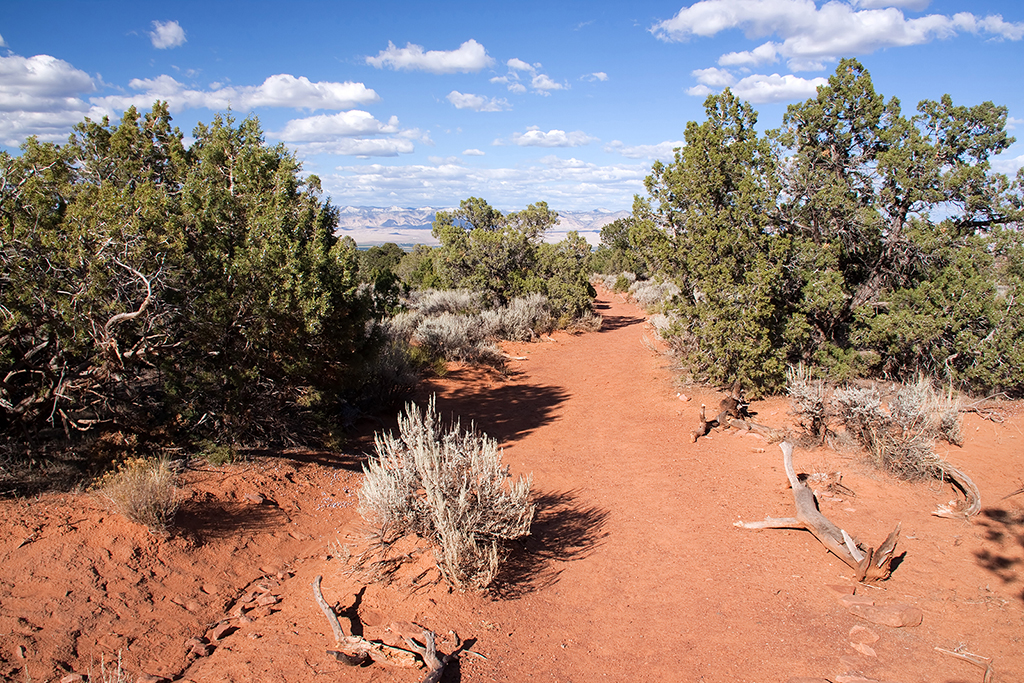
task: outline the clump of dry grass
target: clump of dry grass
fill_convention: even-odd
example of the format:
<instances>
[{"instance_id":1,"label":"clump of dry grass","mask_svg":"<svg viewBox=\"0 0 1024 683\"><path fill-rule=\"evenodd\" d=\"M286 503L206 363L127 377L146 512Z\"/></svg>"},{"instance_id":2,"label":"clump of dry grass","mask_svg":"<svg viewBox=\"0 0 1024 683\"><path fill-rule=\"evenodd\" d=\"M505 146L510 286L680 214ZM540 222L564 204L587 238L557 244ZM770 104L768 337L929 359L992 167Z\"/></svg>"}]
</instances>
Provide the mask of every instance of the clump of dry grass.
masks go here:
<instances>
[{"instance_id":1,"label":"clump of dry grass","mask_svg":"<svg viewBox=\"0 0 1024 683\"><path fill-rule=\"evenodd\" d=\"M457 422L447 430L442 426L432 398L423 413L411 402L399 419L400 436L377 434L375 452L364 469L366 475L359 496L361 514L374 524L382 548L411 533L426 539L433 545L438 569L451 584L459 588L484 589L493 582L505 553L505 542L528 535L535 508L529 500L531 479L521 477L512 483L508 467L501 464L501 454L494 440L473 430L463 431Z\"/></svg>"},{"instance_id":2,"label":"clump of dry grass","mask_svg":"<svg viewBox=\"0 0 1024 683\"><path fill-rule=\"evenodd\" d=\"M956 445L962 445L959 399L951 393L937 394L929 379L921 377L916 383L900 386L885 406L877 388L845 387L833 389L830 396L824 382L812 380L803 368L791 368L788 374L788 387L794 411L803 427L816 438L824 440L832 423L841 424L849 434L867 450L874 465L901 478L913 480L941 475L946 463L933 452L936 441L943 440Z\"/></svg>"},{"instance_id":3,"label":"clump of dry grass","mask_svg":"<svg viewBox=\"0 0 1024 683\"><path fill-rule=\"evenodd\" d=\"M173 521L179 503L175 484L177 477L176 471L167 460L136 457L125 460L116 470L105 475L95 484L94 490L109 500L117 511L132 521L147 526L152 533L165 534Z\"/></svg>"}]
</instances>

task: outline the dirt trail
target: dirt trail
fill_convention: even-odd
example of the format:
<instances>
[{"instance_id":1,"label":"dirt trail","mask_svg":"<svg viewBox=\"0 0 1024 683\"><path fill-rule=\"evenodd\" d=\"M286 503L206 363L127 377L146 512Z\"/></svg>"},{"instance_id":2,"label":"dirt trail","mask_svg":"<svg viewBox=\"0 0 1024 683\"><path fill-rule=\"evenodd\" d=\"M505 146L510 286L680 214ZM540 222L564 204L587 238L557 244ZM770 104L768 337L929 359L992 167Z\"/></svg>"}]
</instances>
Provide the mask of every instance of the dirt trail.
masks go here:
<instances>
[{"instance_id":1,"label":"dirt trail","mask_svg":"<svg viewBox=\"0 0 1024 683\"><path fill-rule=\"evenodd\" d=\"M154 540L92 504L57 496L33 501L0 501L0 680L50 680L123 652L127 670L189 681L418 681L421 673L377 667L350 670L326 656L331 631L311 598L310 581L322 573L327 600L338 603L345 628L375 638L393 621L415 621L443 635L454 629L487 659L465 653L445 679L452 681L787 681L790 677L942 683L982 681L982 670L933 648L960 649L994 658L995 681L1024 681L1024 495L1002 500L1024 477L1024 435L1019 404L1007 404L1001 424L966 415L964 449L948 448L947 458L970 473L983 491L983 513L970 523L932 517L930 511L953 496L947 485L898 483L865 467L859 454L797 450L797 471L837 472L854 495L821 496L822 512L869 544L878 544L898 519L903 522L902 559L889 582L855 590L880 605L911 604L925 613L920 627L893 628L869 623L853 615L839 599L855 587L851 571L804 530L737 530L733 522L793 513L778 446L729 430L689 443L701 401L716 406L720 395L704 389L681 401L665 357L651 349L653 334L637 308L604 291L597 304L606 321L599 333L555 334L550 341L508 345L510 375L456 368L447 377L425 383L416 400L437 393L440 412L456 415L498 439L514 474L532 473L539 513L531 537L513 553L497 597L464 594L414 581L430 564L429 554L416 555L390 587L364 583L345 556L358 550L364 536L353 507L360 476L355 456L281 454L190 476L187 532L167 541ZM774 399L753 404L758 422L780 428L792 427L786 400ZM867 626L878 640L851 644L855 626ZM204 504L228 516L221 526L201 517ZM195 636L207 641L197 657ZM231 628L216 639L218 623Z\"/></svg>"}]
</instances>

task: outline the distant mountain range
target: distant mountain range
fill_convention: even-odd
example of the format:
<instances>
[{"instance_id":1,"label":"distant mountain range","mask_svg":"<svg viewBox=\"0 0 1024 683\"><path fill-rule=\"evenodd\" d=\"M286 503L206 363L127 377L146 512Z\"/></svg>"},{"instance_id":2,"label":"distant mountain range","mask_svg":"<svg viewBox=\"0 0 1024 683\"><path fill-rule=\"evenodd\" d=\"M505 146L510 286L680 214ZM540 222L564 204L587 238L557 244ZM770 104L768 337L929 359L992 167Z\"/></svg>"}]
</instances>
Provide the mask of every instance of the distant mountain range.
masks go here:
<instances>
[{"instance_id":1,"label":"distant mountain range","mask_svg":"<svg viewBox=\"0 0 1024 683\"><path fill-rule=\"evenodd\" d=\"M345 206L340 209L338 234L351 236L361 247L393 242L405 247L415 244L437 244L430 231L436 212L440 210L452 210L439 207L375 207ZM592 244L598 244L601 228L617 219L628 216L630 212L598 209L590 211L559 211L559 223L546 234L547 241L560 241L568 231L576 230Z\"/></svg>"}]
</instances>

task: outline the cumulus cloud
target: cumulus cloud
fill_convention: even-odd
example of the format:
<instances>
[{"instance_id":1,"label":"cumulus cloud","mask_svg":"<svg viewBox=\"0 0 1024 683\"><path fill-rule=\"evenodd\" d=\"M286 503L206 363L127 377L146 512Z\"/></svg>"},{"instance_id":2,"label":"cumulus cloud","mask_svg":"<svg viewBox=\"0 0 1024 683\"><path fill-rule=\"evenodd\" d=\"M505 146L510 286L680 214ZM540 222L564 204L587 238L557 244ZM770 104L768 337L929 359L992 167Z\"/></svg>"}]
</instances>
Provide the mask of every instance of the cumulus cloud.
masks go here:
<instances>
[{"instance_id":1,"label":"cumulus cloud","mask_svg":"<svg viewBox=\"0 0 1024 683\"><path fill-rule=\"evenodd\" d=\"M520 146L555 147L579 147L598 140L581 131L566 132L562 130L555 129L545 132L536 126L532 126L523 133L514 133L511 138L513 143Z\"/></svg>"},{"instance_id":2,"label":"cumulus cloud","mask_svg":"<svg viewBox=\"0 0 1024 683\"><path fill-rule=\"evenodd\" d=\"M271 134L275 138L287 141L321 141L341 137L351 137L394 134L400 132L398 120L394 115L387 123L381 122L367 112L358 109L329 115L318 115L289 121L281 131Z\"/></svg>"},{"instance_id":3,"label":"cumulus cloud","mask_svg":"<svg viewBox=\"0 0 1024 683\"><path fill-rule=\"evenodd\" d=\"M641 145L629 146L618 140L614 140L603 147L605 152L617 153L627 158L636 159L661 160L674 160L674 150L685 145L684 141L666 141L651 145Z\"/></svg>"},{"instance_id":4,"label":"cumulus cloud","mask_svg":"<svg viewBox=\"0 0 1024 683\"><path fill-rule=\"evenodd\" d=\"M508 110L512 107L506 99L490 98L475 94L463 93L454 90L448 94L447 99L458 109L470 109L475 111L490 112L496 112Z\"/></svg>"},{"instance_id":5,"label":"cumulus cloud","mask_svg":"<svg viewBox=\"0 0 1024 683\"><path fill-rule=\"evenodd\" d=\"M604 72L594 72L580 77L580 80L589 81L587 82L599 81L603 82L608 80L608 75Z\"/></svg>"},{"instance_id":6,"label":"cumulus cloud","mask_svg":"<svg viewBox=\"0 0 1024 683\"><path fill-rule=\"evenodd\" d=\"M743 67L752 66L756 66L768 63L774 63L778 58L778 46L774 43L769 41L750 51L731 52L721 56L718 61L719 66L739 66Z\"/></svg>"},{"instance_id":7,"label":"cumulus cloud","mask_svg":"<svg viewBox=\"0 0 1024 683\"><path fill-rule=\"evenodd\" d=\"M778 74L770 75L751 75L740 80L731 87L733 93L738 97L753 103L773 103L806 99L815 95L818 86L827 84L827 79L823 78L805 79L789 74L782 76Z\"/></svg>"},{"instance_id":8,"label":"cumulus cloud","mask_svg":"<svg viewBox=\"0 0 1024 683\"><path fill-rule=\"evenodd\" d=\"M166 100L173 111L194 108L221 110L229 108L244 111L257 107L345 110L354 106L380 101L377 93L360 82L312 82L306 77L296 77L289 74L279 74L269 77L259 86L222 87L209 90L190 89L170 76L162 75L153 79L133 79L128 86L141 93L133 96L111 96L97 99L96 104L122 110L130 106L149 107L155 99Z\"/></svg>"},{"instance_id":9,"label":"cumulus cloud","mask_svg":"<svg viewBox=\"0 0 1024 683\"><path fill-rule=\"evenodd\" d=\"M494 60L486 54L485 47L471 38L462 44L458 49L450 51L441 51L435 50L427 51L421 46L410 43L404 48L398 48L389 41L388 48L381 51L376 57L366 56L366 63L377 68L389 67L396 70L417 70L440 74L477 72L491 65Z\"/></svg>"},{"instance_id":10,"label":"cumulus cloud","mask_svg":"<svg viewBox=\"0 0 1024 683\"><path fill-rule=\"evenodd\" d=\"M400 154L409 154L416 150L412 140L401 138L347 138L329 141L302 143L295 146L295 151L301 155L310 155L323 154L347 156L353 156L359 158L384 157L396 157Z\"/></svg>"},{"instance_id":11,"label":"cumulus cloud","mask_svg":"<svg viewBox=\"0 0 1024 683\"><path fill-rule=\"evenodd\" d=\"M534 93L542 95L549 95L551 91L567 89L567 85L555 81L546 74L541 72L542 64L538 62L532 64L518 58L511 58L505 63L509 70L505 75L492 77L489 82L497 84L504 84L510 92L521 94L532 88ZM521 74L529 75L530 89L523 83ZM600 80L606 79L607 75L601 74L605 78Z\"/></svg>"},{"instance_id":12,"label":"cumulus cloud","mask_svg":"<svg viewBox=\"0 0 1024 683\"><path fill-rule=\"evenodd\" d=\"M154 48L163 49L178 47L186 42L185 32L177 21L169 21L165 22L157 21L152 21L153 29L149 34Z\"/></svg>"},{"instance_id":13,"label":"cumulus cloud","mask_svg":"<svg viewBox=\"0 0 1024 683\"><path fill-rule=\"evenodd\" d=\"M466 149L461 153L465 156L485 156L485 152L474 148L470 148L472 149Z\"/></svg>"},{"instance_id":14,"label":"cumulus cloud","mask_svg":"<svg viewBox=\"0 0 1024 683\"><path fill-rule=\"evenodd\" d=\"M711 67L710 68L694 70L691 74L699 83L714 88L721 88L730 86L734 84L736 79L728 70Z\"/></svg>"},{"instance_id":15,"label":"cumulus cloud","mask_svg":"<svg viewBox=\"0 0 1024 683\"><path fill-rule=\"evenodd\" d=\"M12 55L0 58L0 140L5 145L18 146L30 135L35 135L44 141L54 142L65 139L73 126L87 116L98 120L107 112L83 99L98 88L92 77L67 62L48 55L38 55L28 58Z\"/></svg>"},{"instance_id":16,"label":"cumulus cloud","mask_svg":"<svg viewBox=\"0 0 1024 683\"><path fill-rule=\"evenodd\" d=\"M932 14L916 18L907 18L898 6L914 9L924 6L919 2L879 2L875 0L853 4L836 0L826 3L819 8L813 0L701 0L682 9L672 18L655 24L650 30L658 38L665 41L685 41L695 36L708 37L730 29L741 29L748 38L774 35L782 38L782 42L767 43L750 52L728 53L719 64L726 65L764 63L776 54L786 59L793 70L821 68L825 62L844 56L868 54L884 48L922 44L933 40L950 38L963 31L1018 41L1024 36L1024 23L1005 22L999 14L979 17L967 12L954 15Z\"/></svg>"},{"instance_id":17,"label":"cumulus cloud","mask_svg":"<svg viewBox=\"0 0 1024 683\"><path fill-rule=\"evenodd\" d=\"M930 4L930 0L853 0L852 4L860 8L871 9L890 7L900 7L916 11L922 11Z\"/></svg>"},{"instance_id":18,"label":"cumulus cloud","mask_svg":"<svg viewBox=\"0 0 1024 683\"><path fill-rule=\"evenodd\" d=\"M2 36L1 34L0 36L0 47L6 47L7 45Z\"/></svg>"}]
</instances>

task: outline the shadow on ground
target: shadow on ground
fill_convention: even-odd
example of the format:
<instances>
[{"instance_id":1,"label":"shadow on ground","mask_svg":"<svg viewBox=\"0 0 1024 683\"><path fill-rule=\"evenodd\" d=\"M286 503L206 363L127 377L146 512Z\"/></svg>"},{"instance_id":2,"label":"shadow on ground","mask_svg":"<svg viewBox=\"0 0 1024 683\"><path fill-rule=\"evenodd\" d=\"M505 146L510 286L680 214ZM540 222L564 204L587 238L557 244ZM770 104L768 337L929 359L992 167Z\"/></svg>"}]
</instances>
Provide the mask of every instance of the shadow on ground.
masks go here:
<instances>
[{"instance_id":1,"label":"shadow on ground","mask_svg":"<svg viewBox=\"0 0 1024 683\"><path fill-rule=\"evenodd\" d=\"M986 508L975 519L977 524L984 528L985 538L994 546L975 552L978 563L1005 583L1017 582L1020 578L1019 570L1022 563L1019 550L1024 549L1024 513L1010 512L1001 508ZM1024 589L1020 594L1020 598L1024 601Z\"/></svg>"},{"instance_id":2,"label":"shadow on ground","mask_svg":"<svg viewBox=\"0 0 1024 683\"><path fill-rule=\"evenodd\" d=\"M586 558L599 546L608 533L603 530L611 511L583 503L574 491L541 493L535 497L536 513L530 536L516 544L509 557L503 565L492 588L494 595L506 599L514 599L556 583L562 570L559 564Z\"/></svg>"},{"instance_id":3,"label":"shadow on ground","mask_svg":"<svg viewBox=\"0 0 1024 683\"><path fill-rule=\"evenodd\" d=\"M225 502L207 499L183 501L174 519L175 532L195 538L198 543L211 539L221 539L247 532L264 531L271 527L283 527L287 521L287 514L275 505L257 505Z\"/></svg>"},{"instance_id":4,"label":"shadow on ground","mask_svg":"<svg viewBox=\"0 0 1024 683\"><path fill-rule=\"evenodd\" d=\"M645 319L641 317L609 315L604 314L600 332L606 332L625 328L630 326L644 323Z\"/></svg>"}]
</instances>

